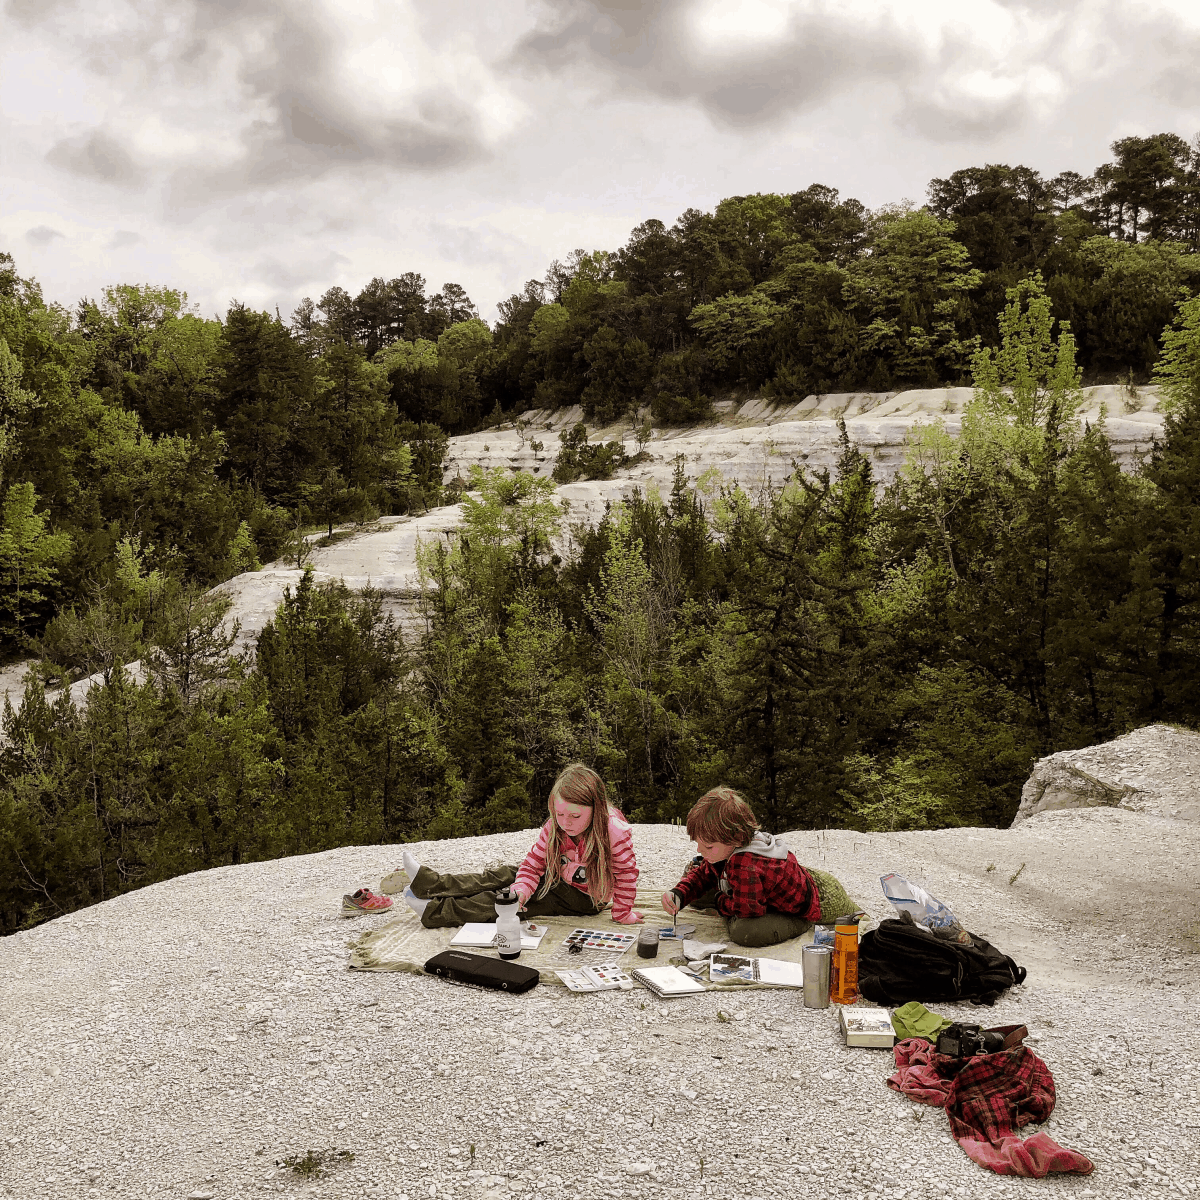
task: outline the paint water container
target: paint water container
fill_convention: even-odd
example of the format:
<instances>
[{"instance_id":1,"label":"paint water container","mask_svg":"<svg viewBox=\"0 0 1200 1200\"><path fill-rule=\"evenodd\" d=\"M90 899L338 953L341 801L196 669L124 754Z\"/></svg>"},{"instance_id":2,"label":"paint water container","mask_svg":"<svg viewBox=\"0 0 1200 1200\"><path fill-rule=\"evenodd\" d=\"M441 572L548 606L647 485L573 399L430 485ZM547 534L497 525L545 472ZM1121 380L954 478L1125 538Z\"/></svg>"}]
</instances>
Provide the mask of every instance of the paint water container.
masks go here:
<instances>
[{"instance_id":1,"label":"paint water container","mask_svg":"<svg viewBox=\"0 0 1200 1200\"><path fill-rule=\"evenodd\" d=\"M812 944L804 946L802 952L803 990L803 1002L805 1007L819 1009L829 1007L832 951L828 946Z\"/></svg>"},{"instance_id":2,"label":"paint water container","mask_svg":"<svg viewBox=\"0 0 1200 1200\"><path fill-rule=\"evenodd\" d=\"M858 996L858 913L837 918L835 926L835 944L833 949L831 975L831 998L834 1003L848 1005L856 1003Z\"/></svg>"},{"instance_id":3,"label":"paint water container","mask_svg":"<svg viewBox=\"0 0 1200 1200\"><path fill-rule=\"evenodd\" d=\"M519 957L521 950L521 929L518 911L520 904L520 895L512 889L506 888L494 893L497 917L495 945L500 957L507 960Z\"/></svg>"},{"instance_id":4,"label":"paint water container","mask_svg":"<svg viewBox=\"0 0 1200 1200\"><path fill-rule=\"evenodd\" d=\"M660 941L660 936L657 929L647 927L643 927L639 933L636 945L636 954L642 958L653 958L657 957Z\"/></svg>"}]
</instances>

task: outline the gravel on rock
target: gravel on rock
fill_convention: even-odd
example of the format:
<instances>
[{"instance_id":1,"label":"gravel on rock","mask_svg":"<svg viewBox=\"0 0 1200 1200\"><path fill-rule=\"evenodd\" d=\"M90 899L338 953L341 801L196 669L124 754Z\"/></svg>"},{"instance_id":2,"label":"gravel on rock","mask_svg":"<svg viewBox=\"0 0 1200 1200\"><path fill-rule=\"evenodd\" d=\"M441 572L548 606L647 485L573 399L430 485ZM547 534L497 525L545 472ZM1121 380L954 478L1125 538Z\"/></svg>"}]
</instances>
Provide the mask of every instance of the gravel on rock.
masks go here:
<instances>
[{"instance_id":1,"label":"gravel on rock","mask_svg":"<svg viewBox=\"0 0 1200 1200\"><path fill-rule=\"evenodd\" d=\"M19 1197L184 1197L232 1200L276 1192L343 1200L396 1200L645 1197L869 1197L881 1200L1006 1196L1035 1186L1043 1196L1183 1196L1197 1191L1200 1059L1196 957L1200 942L1196 827L1132 812L1090 809L1039 815L1015 830L964 829L874 836L838 830L788 835L801 861L833 871L876 918L889 915L877 877L895 869L947 902L965 923L1029 966L1029 979L990 1009L932 1006L983 1025L1022 1022L1055 1076L1059 1102L1045 1129L1096 1162L1094 1175L1030 1181L998 1177L974 1165L950 1138L944 1112L916 1105L885 1087L891 1054L840 1045L833 1010L808 1010L790 989L711 993L662 1002L644 992L575 995L545 984L521 998L453 986L428 976L350 973L346 943L376 919L341 920L340 895L377 881L399 863L398 847L364 847L202 872L151 887L0 940L0 1195ZM414 851L445 870L520 858L530 832L418 845ZM636 825L634 840L646 885L672 884L691 850L681 827Z\"/></svg>"}]
</instances>

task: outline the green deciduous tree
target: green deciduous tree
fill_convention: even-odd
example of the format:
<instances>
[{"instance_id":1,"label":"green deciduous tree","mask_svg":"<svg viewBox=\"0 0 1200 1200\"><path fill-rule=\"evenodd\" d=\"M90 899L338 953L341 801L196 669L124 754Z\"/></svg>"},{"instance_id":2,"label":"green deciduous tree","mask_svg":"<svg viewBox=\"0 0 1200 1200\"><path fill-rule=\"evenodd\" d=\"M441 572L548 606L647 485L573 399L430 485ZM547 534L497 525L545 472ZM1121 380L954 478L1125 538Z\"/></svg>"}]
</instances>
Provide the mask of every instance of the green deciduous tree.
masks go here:
<instances>
[{"instance_id":1,"label":"green deciduous tree","mask_svg":"<svg viewBox=\"0 0 1200 1200\"><path fill-rule=\"evenodd\" d=\"M767 296L757 292L742 296L727 295L709 304L699 305L692 309L689 320L704 342L718 370L732 365L755 339L768 333L784 310Z\"/></svg>"},{"instance_id":2,"label":"green deciduous tree","mask_svg":"<svg viewBox=\"0 0 1200 1200\"><path fill-rule=\"evenodd\" d=\"M0 612L4 613L0 629L4 636L20 644L29 632L32 618L49 599L58 577L58 568L71 551L71 539L67 534L51 532L46 512L37 512L38 497L31 483L18 483L10 486L4 498L0 528Z\"/></svg>"}]
</instances>

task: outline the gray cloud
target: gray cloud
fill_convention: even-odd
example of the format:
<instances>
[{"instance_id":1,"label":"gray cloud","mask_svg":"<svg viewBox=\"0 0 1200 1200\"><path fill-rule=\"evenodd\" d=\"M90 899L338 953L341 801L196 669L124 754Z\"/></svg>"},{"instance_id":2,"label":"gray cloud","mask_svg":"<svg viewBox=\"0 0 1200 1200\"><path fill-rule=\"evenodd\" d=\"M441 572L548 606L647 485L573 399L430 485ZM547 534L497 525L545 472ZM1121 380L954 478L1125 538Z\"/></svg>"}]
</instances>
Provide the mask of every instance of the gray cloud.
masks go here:
<instances>
[{"instance_id":1,"label":"gray cloud","mask_svg":"<svg viewBox=\"0 0 1200 1200\"><path fill-rule=\"evenodd\" d=\"M529 246L520 239L492 227L477 228L431 220L427 226L428 233L440 254L448 260L458 263L492 263L505 265L521 259L529 253Z\"/></svg>"},{"instance_id":2,"label":"gray cloud","mask_svg":"<svg viewBox=\"0 0 1200 1200\"><path fill-rule=\"evenodd\" d=\"M330 122L312 108L310 102L298 97L293 97L282 106L283 125L286 135L292 140L301 142L309 146L325 147L332 150L352 153L356 157L361 156L363 149L352 133Z\"/></svg>"},{"instance_id":3,"label":"gray cloud","mask_svg":"<svg viewBox=\"0 0 1200 1200\"><path fill-rule=\"evenodd\" d=\"M58 14L60 10L71 7L69 1L57 0L6 0L3 9L4 14L11 17L20 26L30 28L45 22Z\"/></svg>"},{"instance_id":4,"label":"gray cloud","mask_svg":"<svg viewBox=\"0 0 1200 1200\"><path fill-rule=\"evenodd\" d=\"M348 264L350 260L340 253L331 251L317 259L301 264L287 264L274 257L268 256L256 263L251 272L252 278L284 291L296 292L305 288L324 290L342 267Z\"/></svg>"},{"instance_id":5,"label":"gray cloud","mask_svg":"<svg viewBox=\"0 0 1200 1200\"><path fill-rule=\"evenodd\" d=\"M960 142L989 142L1002 134L1023 126L1029 117L1027 102L1020 96L993 103L952 103L940 102L917 93L910 96L897 119L902 126L933 142L951 143Z\"/></svg>"},{"instance_id":6,"label":"gray cloud","mask_svg":"<svg viewBox=\"0 0 1200 1200\"><path fill-rule=\"evenodd\" d=\"M176 107L161 110L171 119L206 132L218 115L228 121L243 112L263 115L230 131L221 156L206 148L196 150L182 167L173 159L170 208L187 211L189 190L227 194L248 188L269 188L324 175L347 164L434 173L482 158L487 152L473 96L426 89L390 106L364 96L338 60L342 15L320 5L278 4L270 0L178 0L143 7L136 25L76 33L76 51L86 67L128 93L128 109L145 114L144 95L170 96ZM135 156L111 129L100 129L59 142L50 150L48 161L81 176L130 185L143 183ZM22 20L34 24L33 7L22 0Z\"/></svg>"},{"instance_id":7,"label":"gray cloud","mask_svg":"<svg viewBox=\"0 0 1200 1200\"><path fill-rule=\"evenodd\" d=\"M121 185L135 185L141 182L143 174L131 155L117 139L101 128L83 135L58 141L46 154L47 162L83 178Z\"/></svg>"},{"instance_id":8,"label":"gray cloud","mask_svg":"<svg viewBox=\"0 0 1200 1200\"><path fill-rule=\"evenodd\" d=\"M1150 93L1174 106L1194 109L1200 105L1200 76L1195 68L1200 54L1200 38L1195 31L1182 28L1179 19L1161 19L1156 22L1143 24L1137 31L1142 41L1140 59L1155 66L1148 84Z\"/></svg>"},{"instance_id":9,"label":"gray cloud","mask_svg":"<svg viewBox=\"0 0 1200 1200\"><path fill-rule=\"evenodd\" d=\"M25 235L25 241L34 246L47 246L56 239L64 238L63 234L59 231L44 225L40 225L28 230Z\"/></svg>"},{"instance_id":10,"label":"gray cloud","mask_svg":"<svg viewBox=\"0 0 1200 1200\"><path fill-rule=\"evenodd\" d=\"M219 310L237 288L259 306L288 308L297 296L409 271L461 281L483 310L577 246L613 248L648 216L671 221L689 206L709 210L724 196L826 183L873 206L923 192L929 178L982 161L1022 161L1050 173L1093 170L1116 136L1170 129L1189 137L1200 122L1195 26L1149 6L1121 10L1114 0L980 0L960 6L900 4L900 0L596 0L399 0L358 17L329 0L140 0L134 5L87 5L81 0L0 0L6 52L29 79L5 96L6 212L32 214L1 231L37 259L38 278L59 299L98 291L137 247L139 262ZM69 232L40 244L23 240L29 225Z\"/></svg>"},{"instance_id":11,"label":"gray cloud","mask_svg":"<svg viewBox=\"0 0 1200 1200\"><path fill-rule=\"evenodd\" d=\"M522 39L512 55L513 67L562 75L581 67L619 77L622 83L663 99L698 103L717 125L734 128L774 124L815 104L863 79L905 80L920 71L926 56L910 35L885 16L868 26L836 12L792 13L778 36L740 45L706 45L694 22L695 6L687 0L550 0L551 21Z\"/></svg>"}]
</instances>

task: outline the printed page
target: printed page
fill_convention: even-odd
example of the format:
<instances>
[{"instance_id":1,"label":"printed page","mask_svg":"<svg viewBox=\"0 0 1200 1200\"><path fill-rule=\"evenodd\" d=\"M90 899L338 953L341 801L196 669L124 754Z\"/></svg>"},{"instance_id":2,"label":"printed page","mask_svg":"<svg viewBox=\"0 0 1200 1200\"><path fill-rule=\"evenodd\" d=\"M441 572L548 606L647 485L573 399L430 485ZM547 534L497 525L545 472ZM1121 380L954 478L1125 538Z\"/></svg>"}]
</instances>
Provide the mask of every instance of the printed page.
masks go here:
<instances>
[{"instance_id":1,"label":"printed page","mask_svg":"<svg viewBox=\"0 0 1200 1200\"><path fill-rule=\"evenodd\" d=\"M496 923L473 922L464 924L449 944L454 947L494 947L496 932ZM538 948L549 927L530 922L521 924L521 950L533 950Z\"/></svg>"},{"instance_id":2,"label":"printed page","mask_svg":"<svg viewBox=\"0 0 1200 1200\"><path fill-rule=\"evenodd\" d=\"M530 921L521 923L521 946L522 950L533 950L539 947L548 930L548 926Z\"/></svg>"},{"instance_id":3,"label":"printed page","mask_svg":"<svg viewBox=\"0 0 1200 1200\"><path fill-rule=\"evenodd\" d=\"M742 982L749 983L756 982L755 959L743 956L724 954L713 954L710 959L709 980L714 983Z\"/></svg>"}]
</instances>

